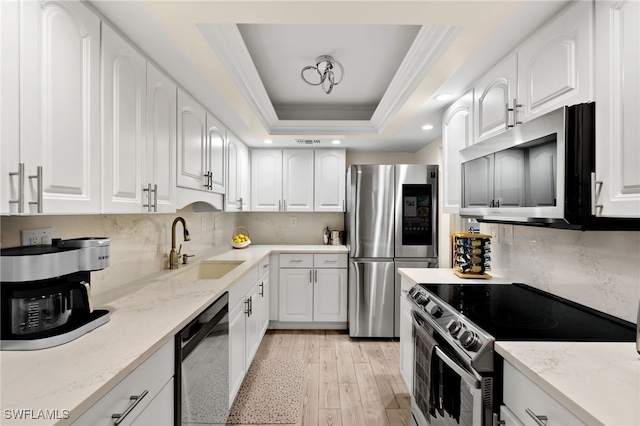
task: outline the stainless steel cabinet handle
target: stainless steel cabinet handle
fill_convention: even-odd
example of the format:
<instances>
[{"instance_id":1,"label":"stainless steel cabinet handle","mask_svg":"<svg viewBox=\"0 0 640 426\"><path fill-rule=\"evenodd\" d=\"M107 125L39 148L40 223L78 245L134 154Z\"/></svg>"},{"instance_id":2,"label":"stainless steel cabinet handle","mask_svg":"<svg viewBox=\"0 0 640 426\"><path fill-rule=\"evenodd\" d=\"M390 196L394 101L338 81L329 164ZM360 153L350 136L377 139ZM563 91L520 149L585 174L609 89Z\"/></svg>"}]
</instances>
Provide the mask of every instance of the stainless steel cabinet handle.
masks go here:
<instances>
[{"instance_id":1,"label":"stainless steel cabinet handle","mask_svg":"<svg viewBox=\"0 0 640 426\"><path fill-rule=\"evenodd\" d=\"M143 188L143 192L147 192L147 197L148 199L146 204L143 204L143 207L146 207L148 212L152 211L151 210L151 191L152 191L151 187L151 183L148 183L147 187L145 188Z\"/></svg>"},{"instance_id":2,"label":"stainless steel cabinet handle","mask_svg":"<svg viewBox=\"0 0 640 426\"><path fill-rule=\"evenodd\" d=\"M252 314L252 295L249 299L249 316L253 315Z\"/></svg>"},{"instance_id":3,"label":"stainless steel cabinet handle","mask_svg":"<svg viewBox=\"0 0 640 426\"><path fill-rule=\"evenodd\" d=\"M37 191L37 200L28 203L31 205L36 205L38 214L43 212L43 170L42 166L37 166L37 174L28 176L30 180L31 179L36 179Z\"/></svg>"},{"instance_id":4,"label":"stainless steel cabinet handle","mask_svg":"<svg viewBox=\"0 0 640 426\"><path fill-rule=\"evenodd\" d=\"M9 176L18 176L18 190L17 199L13 200L9 200L9 204L18 204L18 213L24 213L24 163L19 163L17 172L10 172Z\"/></svg>"},{"instance_id":5,"label":"stainless steel cabinet handle","mask_svg":"<svg viewBox=\"0 0 640 426\"><path fill-rule=\"evenodd\" d=\"M204 179L205 177L204 188L207 189L208 189L209 183L208 184L209 180L209 176L208 172L203 175Z\"/></svg>"},{"instance_id":6,"label":"stainless steel cabinet handle","mask_svg":"<svg viewBox=\"0 0 640 426\"><path fill-rule=\"evenodd\" d=\"M154 195L153 199L154 199L152 207L154 212L157 212L158 200L158 189L157 184L154 184L153 189L153 191L152 189Z\"/></svg>"},{"instance_id":7,"label":"stainless steel cabinet handle","mask_svg":"<svg viewBox=\"0 0 640 426\"><path fill-rule=\"evenodd\" d=\"M126 417L139 403L148 393L148 390L144 390L140 395L136 396L131 396L130 399L131 402L127 409L121 414L114 414L110 417L117 420L114 422L114 426L119 425Z\"/></svg>"},{"instance_id":8,"label":"stainless steel cabinet handle","mask_svg":"<svg viewBox=\"0 0 640 426\"><path fill-rule=\"evenodd\" d=\"M243 199L242 197L236 200L236 202L238 211L242 211L243 207Z\"/></svg>"},{"instance_id":9,"label":"stainless steel cabinet handle","mask_svg":"<svg viewBox=\"0 0 640 426\"><path fill-rule=\"evenodd\" d=\"M264 283L262 283L264 282L260 283L260 296L263 297L264 297Z\"/></svg>"},{"instance_id":10,"label":"stainless steel cabinet handle","mask_svg":"<svg viewBox=\"0 0 640 426\"><path fill-rule=\"evenodd\" d=\"M517 109L522 107L523 105L518 103L517 100L517 98L514 98L513 101L513 111L514 125L520 125L523 123L522 122L517 120Z\"/></svg>"},{"instance_id":11,"label":"stainless steel cabinet handle","mask_svg":"<svg viewBox=\"0 0 640 426\"><path fill-rule=\"evenodd\" d=\"M287 211L287 207L286 200L283 200L283 211Z\"/></svg>"},{"instance_id":12,"label":"stainless steel cabinet handle","mask_svg":"<svg viewBox=\"0 0 640 426\"><path fill-rule=\"evenodd\" d=\"M282 202L280 199L278 202L278 211L282 211L282 207L281 206Z\"/></svg>"},{"instance_id":13,"label":"stainless steel cabinet handle","mask_svg":"<svg viewBox=\"0 0 640 426\"><path fill-rule=\"evenodd\" d=\"M512 110L509 108L509 104L507 101L505 104L505 130L508 130L510 126L509 121L509 112Z\"/></svg>"},{"instance_id":14,"label":"stainless steel cabinet handle","mask_svg":"<svg viewBox=\"0 0 640 426\"><path fill-rule=\"evenodd\" d=\"M527 408L525 411L536 423L537 425L542 426L546 426L546 423L545 423L548 419L548 417L543 415L536 415L531 409Z\"/></svg>"},{"instance_id":15,"label":"stainless steel cabinet handle","mask_svg":"<svg viewBox=\"0 0 640 426\"><path fill-rule=\"evenodd\" d=\"M317 283L317 270L315 270L314 273L314 282Z\"/></svg>"},{"instance_id":16,"label":"stainless steel cabinet handle","mask_svg":"<svg viewBox=\"0 0 640 426\"><path fill-rule=\"evenodd\" d=\"M600 216L603 206L602 204L597 204L597 201L600 195L602 189L603 181L596 180L596 176L595 172L591 172L591 214L596 216Z\"/></svg>"},{"instance_id":17,"label":"stainless steel cabinet handle","mask_svg":"<svg viewBox=\"0 0 640 426\"><path fill-rule=\"evenodd\" d=\"M249 304L250 306L250 299L246 299L245 302L245 314L246 314L248 318L250 315L251 314Z\"/></svg>"},{"instance_id":18,"label":"stainless steel cabinet handle","mask_svg":"<svg viewBox=\"0 0 640 426\"><path fill-rule=\"evenodd\" d=\"M309 270L309 276L310 274L309 281L310 283L314 282L312 280L312 270Z\"/></svg>"}]
</instances>

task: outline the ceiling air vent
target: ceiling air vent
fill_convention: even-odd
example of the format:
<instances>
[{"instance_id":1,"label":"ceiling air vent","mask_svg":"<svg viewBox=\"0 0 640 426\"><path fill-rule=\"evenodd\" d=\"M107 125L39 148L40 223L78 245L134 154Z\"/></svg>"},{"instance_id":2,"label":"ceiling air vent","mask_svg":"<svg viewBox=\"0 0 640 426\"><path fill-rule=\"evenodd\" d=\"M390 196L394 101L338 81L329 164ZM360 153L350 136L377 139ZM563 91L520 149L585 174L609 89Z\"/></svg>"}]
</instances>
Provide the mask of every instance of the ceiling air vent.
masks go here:
<instances>
[{"instance_id":1,"label":"ceiling air vent","mask_svg":"<svg viewBox=\"0 0 640 426\"><path fill-rule=\"evenodd\" d=\"M313 139L296 139L296 143L301 144L307 145L320 144L320 140L316 139L312 140Z\"/></svg>"}]
</instances>

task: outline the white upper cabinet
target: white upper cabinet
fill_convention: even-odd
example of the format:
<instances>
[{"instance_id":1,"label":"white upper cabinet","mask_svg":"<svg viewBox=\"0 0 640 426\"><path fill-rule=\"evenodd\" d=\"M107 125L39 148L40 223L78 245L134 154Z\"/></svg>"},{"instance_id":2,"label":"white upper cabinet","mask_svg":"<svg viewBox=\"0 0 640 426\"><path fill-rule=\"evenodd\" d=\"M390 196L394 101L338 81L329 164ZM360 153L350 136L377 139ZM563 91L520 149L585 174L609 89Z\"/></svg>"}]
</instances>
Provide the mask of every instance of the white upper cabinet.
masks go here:
<instances>
[{"instance_id":1,"label":"white upper cabinet","mask_svg":"<svg viewBox=\"0 0 640 426\"><path fill-rule=\"evenodd\" d=\"M517 58L517 53L512 53L489 72L474 85L474 134L473 143L479 142L506 130L508 125L513 125L513 111L510 111L513 100L517 98L518 65Z\"/></svg>"},{"instance_id":2,"label":"white upper cabinet","mask_svg":"<svg viewBox=\"0 0 640 426\"><path fill-rule=\"evenodd\" d=\"M314 150L283 150L282 155L282 180L283 184L282 193L282 211L291 211L308 212L313 211L314 203L314 192L313 188L314 178Z\"/></svg>"},{"instance_id":3,"label":"white upper cabinet","mask_svg":"<svg viewBox=\"0 0 640 426\"><path fill-rule=\"evenodd\" d=\"M620 1L603 1L596 1L596 174L595 179L599 192L596 202L595 214L599 216L618 217L640 217L640 167L638 167L640 154L640 3L634 0Z\"/></svg>"},{"instance_id":4,"label":"white upper cabinet","mask_svg":"<svg viewBox=\"0 0 640 426\"><path fill-rule=\"evenodd\" d=\"M205 186L208 185L208 173L206 161L207 145L207 129L206 122L207 114L200 104L183 91L178 89L177 124L177 186L201 190L206 190Z\"/></svg>"},{"instance_id":5,"label":"white upper cabinet","mask_svg":"<svg viewBox=\"0 0 640 426\"><path fill-rule=\"evenodd\" d=\"M314 206L314 211L319 212L345 212L346 163L346 152L343 148L335 150L315 150L314 171L315 175L314 182L314 191L315 195Z\"/></svg>"},{"instance_id":6,"label":"white upper cabinet","mask_svg":"<svg viewBox=\"0 0 640 426\"><path fill-rule=\"evenodd\" d=\"M146 59L140 54L111 28L103 23L102 30L102 105L103 123L104 213L142 212L145 196L143 192L143 181L146 186L147 167L146 148L147 117L146 112L147 103L146 96Z\"/></svg>"},{"instance_id":7,"label":"white upper cabinet","mask_svg":"<svg viewBox=\"0 0 640 426\"><path fill-rule=\"evenodd\" d=\"M227 131L226 164L227 176L225 202L225 211L247 211L249 208L249 188L250 184L249 177L250 166L249 161L249 155L247 146L239 140L236 136Z\"/></svg>"},{"instance_id":8,"label":"white upper cabinet","mask_svg":"<svg viewBox=\"0 0 640 426\"><path fill-rule=\"evenodd\" d=\"M225 159L224 155L226 136L226 130L222 124L209 113L207 113L207 123L206 168L208 175L208 190L216 193L225 194Z\"/></svg>"},{"instance_id":9,"label":"white upper cabinet","mask_svg":"<svg viewBox=\"0 0 640 426\"><path fill-rule=\"evenodd\" d=\"M458 213L460 205L461 189L461 169L459 151L471 145L473 140L472 131L472 122L473 90L471 90L447 109L443 114L442 134L443 166L443 201L442 208L444 213Z\"/></svg>"},{"instance_id":10,"label":"white upper cabinet","mask_svg":"<svg viewBox=\"0 0 640 426\"><path fill-rule=\"evenodd\" d=\"M524 122L566 105L572 105L593 100L592 66L593 62L593 1L576 1L533 35L518 50L518 103L523 106L516 109L518 121Z\"/></svg>"},{"instance_id":11,"label":"white upper cabinet","mask_svg":"<svg viewBox=\"0 0 640 426\"><path fill-rule=\"evenodd\" d=\"M147 62L147 179L142 183L147 185L143 204L149 205L145 211L158 212L176 212L176 103L177 85L151 64Z\"/></svg>"},{"instance_id":12,"label":"white upper cabinet","mask_svg":"<svg viewBox=\"0 0 640 426\"><path fill-rule=\"evenodd\" d=\"M16 214L20 204L25 214L100 213L100 106L99 101L100 85L100 20L79 1L39 1L2 4L2 24L3 153L3 173L18 172L16 152L19 152L19 162L25 164L21 180L18 175L4 176L2 180L9 179L9 188L3 183L3 212ZM9 203L6 198L21 199L21 203ZM20 181L24 186L24 195L19 197ZM20 73L18 82L15 72L18 61ZM20 40L19 59L17 55L17 40ZM6 20L14 21L5 29ZM18 22L20 37L16 38ZM19 7L19 18L14 14ZM8 161L16 163L4 165Z\"/></svg>"},{"instance_id":13,"label":"white upper cabinet","mask_svg":"<svg viewBox=\"0 0 640 426\"><path fill-rule=\"evenodd\" d=\"M19 91L20 77L20 52L19 48L20 32L20 2L0 2L0 62L2 69L0 76L0 140L2 141L0 161L0 215L18 214L19 180L17 175L20 161L20 95ZM24 201L22 200L22 209L24 209Z\"/></svg>"},{"instance_id":14,"label":"white upper cabinet","mask_svg":"<svg viewBox=\"0 0 640 426\"><path fill-rule=\"evenodd\" d=\"M282 211L282 150L253 150L251 154L251 211Z\"/></svg>"}]
</instances>

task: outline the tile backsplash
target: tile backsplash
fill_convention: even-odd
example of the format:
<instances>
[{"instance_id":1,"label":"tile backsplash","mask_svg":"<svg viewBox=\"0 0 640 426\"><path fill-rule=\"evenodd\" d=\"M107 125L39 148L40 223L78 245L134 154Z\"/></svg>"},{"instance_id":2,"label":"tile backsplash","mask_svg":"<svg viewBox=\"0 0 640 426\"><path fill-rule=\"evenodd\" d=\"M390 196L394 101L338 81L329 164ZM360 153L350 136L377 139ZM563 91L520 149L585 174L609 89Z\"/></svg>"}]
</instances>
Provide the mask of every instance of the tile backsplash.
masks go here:
<instances>
[{"instance_id":1,"label":"tile backsplash","mask_svg":"<svg viewBox=\"0 0 640 426\"><path fill-rule=\"evenodd\" d=\"M328 226L330 230L344 230L344 213L288 213L243 212L238 214L238 225L246 226L249 230L252 242L256 244L323 244L323 229ZM295 222L295 227L291 227L293 218Z\"/></svg>"},{"instance_id":2,"label":"tile backsplash","mask_svg":"<svg viewBox=\"0 0 640 426\"><path fill-rule=\"evenodd\" d=\"M631 322L636 323L640 293L640 232L622 231L586 231L562 230L523 226L514 226L514 246L492 241L491 267L493 272L504 276L513 277L513 281L524 283ZM480 232L489 233L488 225L482 223Z\"/></svg>"},{"instance_id":3,"label":"tile backsplash","mask_svg":"<svg viewBox=\"0 0 640 426\"><path fill-rule=\"evenodd\" d=\"M63 239L79 237L108 237L110 241L110 266L103 270L92 273L92 291L94 296L167 268L168 256L171 246L171 227L174 219L179 216L184 218L190 233L191 241L182 242L182 225L177 223L176 234L176 245L183 244L182 253L195 254L217 247L229 246L231 232L236 225L237 214L218 212L196 213L188 206L174 214L87 215L75 216L31 216L25 217L3 216L1 220L1 247L12 247L20 245L20 230L47 227L54 227L54 237Z\"/></svg>"}]
</instances>

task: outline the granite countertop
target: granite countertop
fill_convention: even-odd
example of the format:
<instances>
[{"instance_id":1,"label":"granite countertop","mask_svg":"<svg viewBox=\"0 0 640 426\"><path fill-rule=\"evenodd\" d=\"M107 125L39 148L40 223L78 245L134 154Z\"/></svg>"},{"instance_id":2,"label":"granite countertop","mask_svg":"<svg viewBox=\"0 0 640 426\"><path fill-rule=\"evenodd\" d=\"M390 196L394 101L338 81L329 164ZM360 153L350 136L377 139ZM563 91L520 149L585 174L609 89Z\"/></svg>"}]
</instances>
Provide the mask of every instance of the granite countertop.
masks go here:
<instances>
[{"instance_id":1,"label":"granite countertop","mask_svg":"<svg viewBox=\"0 0 640 426\"><path fill-rule=\"evenodd\" d=\"M192 264L175 270L165 270L94 298L94 307L110 310L110 321L78 339L56 347L33 351L0 351L2 410L23 409L69 411L68 419L37 419L37 425L69 424L96 402L219 297L262 260L272 253L348 253L346 246L316 245L253 245L243 250L217 250L214 255L198 256ZM242 264L221 278L214 280L192 280L172 278L188 268L196 267L201 260L243 260ZM2 424L32 424L33 418L21 421L3 419Z\"/></svg>"},{"instance_id":2,"label":"granite countertop","mask_svg":"<svg viewBox=\"0 0 640 426\"><path fill-rule=\"evenodd\" d=\"M585 342L506 342L495 342L496 352L587 425L640 425L640 356L636 351L635 343ZM399 269L400 274L414 284L423 283L468 284L504 284L513 282L507 278L496 276L491 280L463 279L453 274L453 269L441 268L437 269Z\"/></svg>"}]
</instances>

